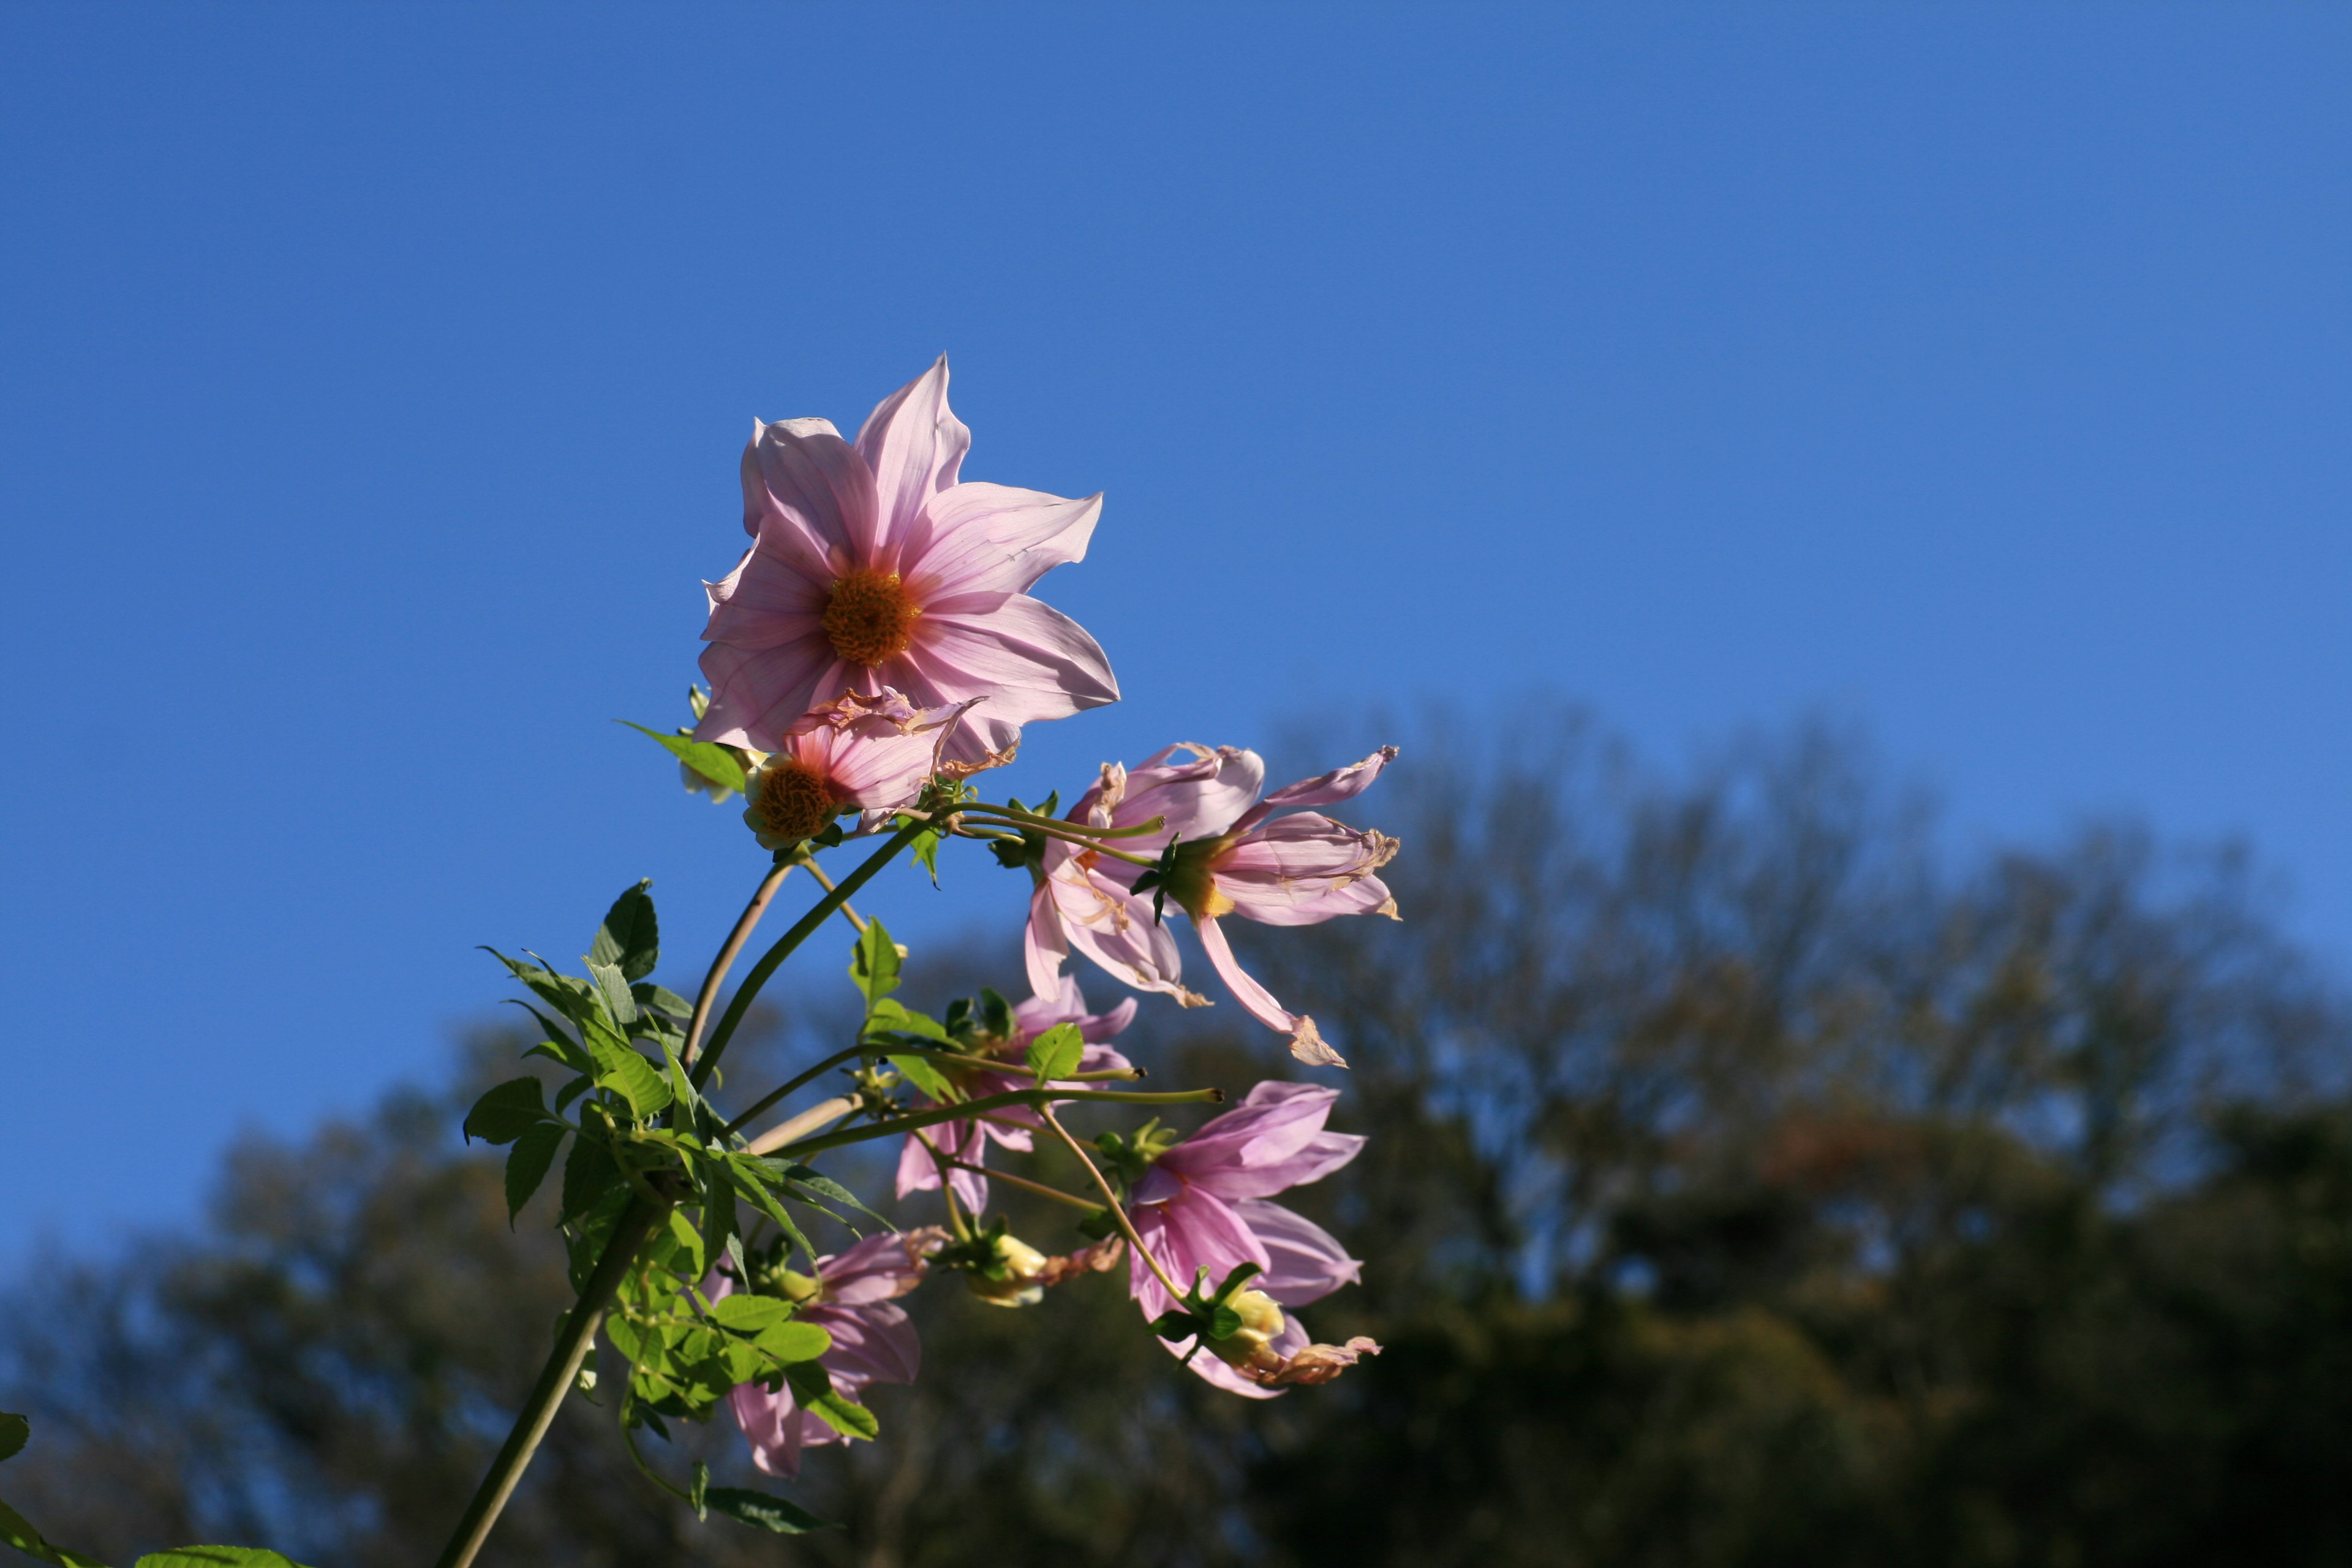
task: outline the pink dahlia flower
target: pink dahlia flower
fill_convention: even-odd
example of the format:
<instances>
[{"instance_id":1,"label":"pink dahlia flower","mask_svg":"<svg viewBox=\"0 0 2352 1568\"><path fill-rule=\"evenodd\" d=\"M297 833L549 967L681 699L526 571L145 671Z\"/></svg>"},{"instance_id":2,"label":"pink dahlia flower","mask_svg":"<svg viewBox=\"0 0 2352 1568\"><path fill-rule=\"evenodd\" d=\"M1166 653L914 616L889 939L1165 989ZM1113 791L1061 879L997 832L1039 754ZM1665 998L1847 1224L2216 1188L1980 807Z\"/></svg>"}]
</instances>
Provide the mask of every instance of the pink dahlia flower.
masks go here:
<instances>
[{"instance_id":1,"label":"pink dahlia flower","mask_svg":"<svg viewBox=\"0 0 2352 1568\"><path fill-rule=\"evenodd\" d=\"M768 849L782 849L814 834L845 810L861 809L867 830L916 800L941 763L941 752L958 721L972 701L919 710L898 691L887 688L871 700L851 694L824 704L801 719L747 778L745 820Z\"/></svg>"},{"instance_id":2,"label":"pink dahlia flower","mask_svg":"<svg viewBox=\"0 0 2352 1568\"><path fill-rule=\"evenodd\" d=\"M1064 975L1050 994L1035 995L1013 1008L1014 1035L996 1050L1009 1059L1003 1073L973 1070L962 1085L973 1099L1033 1087L1032 1077L1020 1064L1031 1041L1059 1023L1075 1022L1087 1044L1076 1070L1088 1073L1127 1068L1132 1064L1106 1043L1130 1025L1138 1007L1130 997L1104 1015L1090 1015L1074 976ZM1034 1110L1020 1107L996 1111L991 1121L954 1121L924 1130L932 1146L911 1134L905 1140L897 1175L897 1192L900 1199L918 1190L936 1190L940 1184L940 1165L931 1150L972 1165L982 1165L989 1141L1024 1153L1034 1147L1030 1128L1042 1124ZM950 1167L949 1183L959 1200L974 1215L984 1209L988 1195L988 1179L980 1173Z\"/></svg>"},{"instance_id":3,"label":"pink dahlia flower","mask_svg":"<svg viewBox=\"0 0 2352 1568\"><path fill-rule=\"evenodd\" d=\"M1318 1180L1357 1157L1365 1138L1324 1131L1337 1091L1329 1088L1271 1081L1258 1084L1237 1109L1211 1120L1159 1157L1130 1194L1129 1215L1139 1238L1180 1286L1191 1287L1203 1268L1212 1289L1244 1262L1255 1263L1264 1270L1248 1286L1285 1309L1311 1302L1360 1278L1361 1265L1325 1231L1295 1212L1267 1200L1275 1194ZM1130 1291L1148 1321L1178 1306L1141 1258L1129 1257ZM1269 1397L1271 1390L1213 1356L1203 1352L1190 1359L1192 1368L1218 1386L1255 1397ZM1267 1348L1277 1357L1292 1359L1310 1348L1310 1338L1295 1315L1286 1312ZM1192 1349L1188 1340L1171 1348L1181 1356Z\"/></svg>"},{"instance_id":4,"label":"pink dahlia flower","mask_svg":"<svg viewBox=\"0 0 2352 1568\"><path fill-rule=\"evenodd\" d=\"M908 1314L894 1300L916 1288L927 1272L926 1252L937 1247L935 1232L877 1235L837 1255L819 1259L814 1289L796 1308L795 1319L826 1328L833 1341L821 1359L836 1391L853 1399L870 1383L911 1384L920 1369L920 1344ZM754 1465L765 1473L789 1478L797 1474L803 1447L837 1441L841 1434L820 1417L799 1408L788 1385L774 1389L752 1382L737 1385L729 1394L730 1408L751 1449ZM720 1270L705 1280L705 1295L714 1302L740 1288L731 1275Z\"/></svg>"},{"instance_id":5,"label":"pink dahlia flower","mask_svg":"<svg viewBox=\"0 0 2352 1568\"><path fill-rule=\"evenodd\" d=\"M819 417L757 425L740 465L750 549L727 578L709 587L710 612L701 665L713 692L696 738L768 751L814 705L845 694L874 695L891 686L925 706L987 700L960 721L947 745L948 761L967 768L1007 758L1024 722L1057 718L1117 700L1118 688L1101 648L1078 625L1026 594L1050 567L1081 559L1099 512L1099 496L1072 500L1028 489L958 480L971 433L949 410L945 358L881 404L850 443Z\"/></svg>"},{"instance_id":6,"label":"pink dahlia flower","mask_svg":"<svg viewBox=\"0 0 2352 1568\"><path fill-rule=\"evenodd\" d=\"M1308 1016L1291 1013L1240 965L1218 921L1228 915L1274 925L1307 925L1349 914L1397 915L1395 900L1375 873L1396 854L1397 841L1378 832L1351 829L1313 811L1278 812L1345 801L1365 791L1397 752L1387 746L1356 763L1288 786L1260 801L1265 763L1254 751L1184 744L1166 748L1132 772L1110 763L1071 813L1072 819L1100 826L1129 826L1164 817L1159 833L1114 841L1131 854L1147 855L1178 840L1173 869L1159 891L1192 919L1211 962L1244 1008L1263 1024L1288 1036L1293 1057L1310 1065L1346 1066ZM1181 986L1174 942L1155 919L1151 896L1135 892L1139 867L1057 841L1046 849L1042 879L1033 897L1026 950L1033 985L1041 987L1073 948L1134 986L1199 1001Z\"/></svg>"}]
</instances>

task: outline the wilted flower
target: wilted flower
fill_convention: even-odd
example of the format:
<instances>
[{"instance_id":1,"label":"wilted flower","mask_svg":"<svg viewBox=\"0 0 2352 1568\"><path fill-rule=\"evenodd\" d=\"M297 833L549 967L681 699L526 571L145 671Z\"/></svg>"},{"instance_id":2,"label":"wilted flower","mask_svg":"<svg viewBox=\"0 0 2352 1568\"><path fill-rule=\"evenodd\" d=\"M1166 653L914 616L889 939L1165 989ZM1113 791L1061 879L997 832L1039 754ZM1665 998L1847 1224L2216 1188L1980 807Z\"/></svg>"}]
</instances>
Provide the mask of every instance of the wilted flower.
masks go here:
<instances>
[{"instance_id":1,"label":"wilted flower","mask_svg":"<svg viewBox=\"0 0 2352 1568\"><path fill-rule=\"evenodd\" d=\"M1078 625L1025 593L1052 566L1081 559L1099 511L1099 496L1073 500L992 484L958 482L971 433L949 410L946 359L878 405L851 444L818 417L757 425L741 463L746 529L756 541L731 574L708 588L711 610L701 668L713 685L710 704L695 731L698 739L769 750L814 706L845 694L873 695L890 686L929 706L986 696L987 707L958 722L945 753L958 767L983 766L1008 757L1025 721L1057 718L1117 700L1118 690L1101 648Z\"/></svg>"},{"instance_id":2,"label":"wilted flower","mask_svg":"<svg viewBox=\"0 0 2352 1568\"><path fill-rule=\"evenodd\" d=\"M1129 1215L1143 1244L1179 1284L1193 1281L1202 1269L1213 1286L1246 1262L1263 1269L1244 1293L1284 1309L1309 1303L1360 1278L1360 1267L1328 1232L1291 1210L1268 1201L1271 1194L1320 1179L1356 1157L1365 1139L1323 1130L1338 1091L1293 1082L1261 1082L1234 1110L1218 1116L1159 1155L1130 1189ZM1309 1337L1294 1314L1268 1310L1260 1312L1263 1339L1247 1346L1251 1360L1285 1364L1311 1346ZM1178 1306L1141 1257L1129 1257L1130 1292L1149 1321ZM1205 1349L1188 1362L1203 1377L1234 1392L1265 1398L1260 1380L1212 1355ZM1193 1348L1189 1340L1172 1348L1181 1355Z\"/></svg>"},{"instance_id":3,"label":"wilted flower","mask_svg":"<svg viewBox=\"0 0 2352 1568\"><path fill-rule=\"evenodd\" d=\"M962 1085L973 1099L1034 1087L1034 1079L1021 1064L1028 1046L1037 1036L1061 1023L1075 1023L1087 1044L1076 1070L1091 1072L1128 1068L1129 1061L1105 1043L1129 1026L1138 1009L1132 997L1103 1015L1090 1015L1074 976L1063 975L1048 992L1023 1002L1013 1010L1013 1029L1009 1038L985 1047L1007 1060L1003 1073L972 1070ZM1040 1124L1034 1110L1016 1106L992 1113L994 1121L963 1120L938 1124L905 1140L898 1170L897 1193L900 1199L918 1190L935 1190L940 1185L940 1161L933 1152L973 1165L982 1164L989 1141L1024 1153L1034 1148L1030 1128ZM958 1199L974 1215L984 1209L988 1195L988 1179L978 1172L950 1167L947 1176Z\"/></svg>"},{"instance_id":4,"label":"wilted flower","mask_svg":"<svg viewBox=\"0 0 2352 1568\"><path fill-rule=\"evenodd\" d=\"M1308 1016L1292 1014L1239 964L1218 921L1226 914L1274 925L1310 925L1342 915L1377 913L1396 918L1396 902L1375 873L1396 854L1397 841L1376 831L1356 831L1311 810L1276 816L1280 810L1336 803L1363 793L1397 752L1387 746L1350 766L1292 784L1260 801L1265 763L1254 751L1181 744L1166 748L1132 772L1109 763L1070 816L1095 826L1134 826L1161 816L1159 831L1114 842L1131 855L1174 847L1165 869L1148 879L1134 864L1061 841L1049 845L1032 907L1026 948L1033 984L1056 970L1073 947L1132 985L1191 997L1179 984L1175 944L1156 920L1155 899L1176 904L1193 921L1213 966L1250 1016L1288 1037L1293 1056L1312 1065L1346 1065Z\"/></svg>"},{"instance_id":5,"label":"wilted flower","mask_svg":"<svg viewBox=\"0 0 2352 1568\"><path fill-rule=\"evenodd\" d=\"M818 1259L816 1278L787 1274L784 1289L796 1300L795 1319L827 1329L833 1343L820 1359L836 1391L852 1399L869 1383L912 1383L920 1368L920 1344L906 1311L894 1302L921 1281L928 1269L927 1256L941 1244L940 1232L929 1230L875 1236L840 1254ZM770 1475L796 1476L803 1447L838 1441L840 1435L829 1423L798 1406L788 1384L774 1388L751 1382L730 1391L730 1405L751 1448L754 1465ZM705 1281L705 1295L714 1301L735 1292L740 1284L721 1270Z\"/></svg>"},{"instance_id":6,"label":"wilted flower","mask_svg":"<svg viewBox=\"0 0 2352 1568\"><path fill-rule=\"evenodd\" d=\"M914 802L940 765L940 752L956 720L977 700L929 710L918 710L898 691L887 688L872 699L850 695L822 705L803 718L747 779L745 821L767 849L784 849L817 833L843 811L858 808L868 815L867 826Z\"/></svg>"}]
</instances>

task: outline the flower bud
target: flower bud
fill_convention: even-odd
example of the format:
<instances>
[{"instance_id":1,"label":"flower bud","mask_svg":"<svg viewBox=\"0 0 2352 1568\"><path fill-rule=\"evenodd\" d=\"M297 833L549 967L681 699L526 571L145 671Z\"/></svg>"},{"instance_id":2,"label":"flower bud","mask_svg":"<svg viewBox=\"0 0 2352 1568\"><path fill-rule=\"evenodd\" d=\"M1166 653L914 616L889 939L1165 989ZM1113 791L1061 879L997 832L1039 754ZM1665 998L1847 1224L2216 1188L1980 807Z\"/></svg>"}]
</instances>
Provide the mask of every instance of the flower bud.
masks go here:
<instances>
[{"instance_id":1,"label":"flower bud","mask_svg":"<svg viewBox=\"0 0 2352 1568\"><path fill-rule=\"evenodd\" d=\"M995 1257L992 1266L967 1269L967 1285L977 1297L991 1304L1007 1307L1033 1305L1043 1299L1044 1290L1042 1277L1047 1273L1052 1261L1034 1247L1008 1234L995 1237Z\"/></svg>"},{"instance_id":2,"label":"flower bud","mask_svg":"<svg viewBox=\"0 0 2352 1568\"><path fill-rule=\"evenodd\" d=\"M1236 1367L1245 1367L1271 1357L1270 1343L1285 1328L1285 1320L1279 1305L1259 1290L1244 1289L1223 1303L1240 1316L1242 1324L1234 1333L1220 1340L1210 1341L1205 1348L1221 1359Z\"/></svg>"}]
</instances>

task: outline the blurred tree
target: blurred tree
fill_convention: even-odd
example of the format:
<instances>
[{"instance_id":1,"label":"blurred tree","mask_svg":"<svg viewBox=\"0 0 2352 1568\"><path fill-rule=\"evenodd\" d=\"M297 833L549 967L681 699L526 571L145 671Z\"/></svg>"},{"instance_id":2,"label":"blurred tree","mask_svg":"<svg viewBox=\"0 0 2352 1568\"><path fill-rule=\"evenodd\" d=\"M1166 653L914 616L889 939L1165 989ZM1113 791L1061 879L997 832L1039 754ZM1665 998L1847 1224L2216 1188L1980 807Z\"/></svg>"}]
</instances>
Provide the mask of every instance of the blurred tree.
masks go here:
<instances>
[{"instance_id":1,"label":"blurred tree","mask_svg":"<svg viewBox=\"0 0 2352 1568\"><path fill-rule=\"evenodd\" d=\"M1350 1055L1339 1125L1373 1136L1355 1166L1297 1197L1366 1257L1366 1283L1309 1310L1318 1338L1370 1331L1388 1352L1337 1384L1257 1405L1213 1394L1156 1350L1112 1279L1077 1282L1024 1313L983 1307L945 1280L912 1297L928 1348L918 1384L876 1391L887 1440L814 1458L804 1490L848 1529L788 1542L692 1521L634 1475L598 1407L573 1400L485 1560L509 1563L787 1562L936 1568L1008 1563L1558 1565L2319 1563L2352 1556L2352 1011L2263 919L2241 856L2165 854L2137 830L2095 827L2052 852L1997 854L1955 879L1939 868L1929 811L1879 787L1860 747L1818 730L1736 746L1686 779L1652 777L1572 715L1552 713L1486 747L1432 724L1360 812L1406 840L1393 879L1406 920L1243 934L1251 964ZM37 1438L10 1479L45 1526L119 1557L169 1538L265 1537L324 1563L410 1563L430 1555L530 1375L565 1293L542 1214L507 1232L494 1163L452 1145L457 1110L522 1042L485 1037L447 1096L397 1095L369 1122L238 1152L207 1235L70 1268L13 1299L5 1328L6 1405L35 1412ZM1147 1012L1136 1053L1172 1077L1240 1086L1286 1070L1263 1035ZM917 956L940 995L1005 973L1009 952ZM999 1185L1018 1230L1052 1249L1068 1223ZM681 1444L740 1470L741 1447L723 1420ZM821 1006L769 1045L790 1058L826 1026Z\"/></svg>"}]
</instances>

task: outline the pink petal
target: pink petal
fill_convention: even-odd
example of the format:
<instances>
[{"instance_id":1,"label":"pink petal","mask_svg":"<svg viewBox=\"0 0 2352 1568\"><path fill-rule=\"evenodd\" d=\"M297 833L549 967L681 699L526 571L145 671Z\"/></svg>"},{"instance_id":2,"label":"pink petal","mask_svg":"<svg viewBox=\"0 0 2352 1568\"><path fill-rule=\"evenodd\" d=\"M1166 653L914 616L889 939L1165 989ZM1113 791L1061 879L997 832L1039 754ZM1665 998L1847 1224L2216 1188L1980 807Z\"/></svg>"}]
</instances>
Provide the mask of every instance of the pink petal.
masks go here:
<instances>
[{"instance_id":1,"label":"pink petal","mask_svg":"<svg viewBox=\"0 0 2352 1568\"><path fill-rule=\"evenodd\" d=\"M803 1310L800 1319L824 1327L833 1337L833 1347L820 1359L839 1383L845 1377L858 1382L912 1383L920 1373L920 1342L907 1312L894 1304L884 1302L853 1308L822 1305Z\"/></svg>"},{"instance_id":2,"label":"pink petal","mask_svg":"<svg viewBox=\"0 0 2352 1568\"><path fill-rule=\"evenodd\" d=\"M836 572L874 565L878 523L875 477L866 462L824 419L803 418L759 426L745 458L747 526L757 498L753 480L776 510L803 527L824 551ZM754 532L767 531L764 521Z\"/></svg>"},{"instance_id":3,"label":"pink petal","mask_svg":"<svg viewBox=\"0 0 2352 1568\"><path fill-rule=\"evenodd\" d=\"M1041 882L1033 890L1024 943L1024 965L1034 991L1041 995L1050 994L1066 980L1075 986L1075 978L1063 975L1062 969L1068 949L1050 882Z\"/></svg>"},{"instance_id":4,"label":"pink petal","mask_svg":"<svg viewBox=\"0 0 2352 1568\"><path fill-rule=\"evenodd\" d=\"M1361 1267L1328 1232L1287 1208L1259 1198L1244 1198L1234 1203L1233 1208L1262 1243L1270 1259L1267 1271L1252 1284L1287 1308L1320 1299L1344 1285L1360 1282Z\"/></svg>"},{"instance_id":5,"label":"pink petal","mask_svg":"<svg viewBox=\"0 0 2352 1568\"><path fill-rule=\"evenodd\" d=\"M1171 931L1153 919L1148 901L1081 869L1075 862L1067 860L1048 874L1045 887L1054 899L1059 932L1066 944L1135 989L1170 994L1185 1005L1199 1005L1200 999L1180 984L1181 957Z\"/></svg>"},{"instance_id":6,"label":"pink petal","mask_svg":"<svg viewBox=\"0 0 2352 1568\"><path fill-rule=\"evenodd\" d=\"M1265 1026L1289 1037L1288 1045L1294 1058L1310 1065L1345 1067L1345 1060L1322 1040L1311 1018L1285 1010L1272 994L1242 969L1215 918L1195 921L1205 952L1219 973L1245 1011Z\"/></svg>"},{"instance_id":7,"label":"pink petal","mask_svg":"<svg viewBox=\"0 0 2352 1568\"><path fill-rule=\"evenodd\" d=\"M1328 805L1351 798L1368 789L1398 754L1397 746L1384 746L1356 763L1289 785L1266 798L1265 805L1272 808Z\"/></svg>"},{"instance_id":8,"label":"pink petal","mask_svg":"<svg viewBox=\"0 0 2352 1568\"><path fill-rule=\"evenodd\" d=\"M1231 1207L1215 1196L1188 1188L1165 1203L1139 1204L1130 1213L1139 1236L1179 1288L1190 1289L1200 1269L1206 1268L1209 1287L1213 1289L1241 1263L1255 1262L1264 1268L1271 1260L1264 1247ZM1147 1318L1156 1317L1174 1305L1141 1258L1130 1256L1130 1293L1143 1304Z\"/></svg>"},{"instance_id":9,"label":"pink petal","mask_svg":"<svg viewBox=\"0 0 2352 1568\"><path fill-rule=\"evenodd\" d=\"M982 483L966 483L931 498L903 547L901 570L911 590L929 613L955 613L970 596L1026 592L1052 567L1082 560L1100 512L1101 495L1071 500L1035 490Z\"/></svg>"},{"instance_id":10,"label":"pink petal","mask_svg":"<svg viewBox=\"0 0 2352 1568\"><path fill-rule=\"evenodd\" d=\"M706 648L698 663L712 689L711 702L693 732L695 739L772 752L824 689L839 682L842 666L830 643L820 637L804 639L753 652L722 643Z\"/></svg>"},{"instance_id":11,"label":"pink petal","mask_svg":"<svg viewBox=\"0 0 2352 1568\"><path fill-rule=\"evenodd\" d=\"M885 1233L868 1238L837 1255L832 1255L817 1260L827 1302L849 1305L884 1301L904 1294L915 1288L926 1275L928 1265L910 1252L907 1237L898 1233Z\"/></svg>"},{"instance_id":12,"label":"pink petal","mask_svg":"<svg viewBox=\"0 0 2352 1568\"><path fill-rule=\"evenodd\" d=\"M1318 1138L1340 1138L1323 1130L1339 1091L1319 1086L1268 1080L1255 1087L1240 1106L1210 1120L1168 1152L1136 1188L1139 1202L1150 1202L1186 1184L1225 1197L1260 1197L1297 1183L1286 1172L1313 1168L1312 1180L1351 1157L1361 1138L1350 1139L1346 1155L1333 1163L1309 1154Z\"/></svg>"},{"instance_id":13,"label":"pink petal","mask_svg":"<svg viewBox=\"0 0 2352 1568\"><path fill-rule=\"evenodd\" d=\"M1100 647L1076 622L1035 599L1010 594L984 611L926 614L916 624L915 642L902 660L916 668L936 701L959 701L971 697L986 697L986 705L965 720L964 735L977 737L993 751L1015 742L1020 726L1029 721L1059 718L1118 700L1118 689Z\"/></svg>"},{"instance_id":14,"label":"pink petal","mask_svg":"<svg viewBox=\"0 0 2352 1568\"><path fill-rule=\"evenodd\" d=\"M944 354L926 373L879 403L856 436L855 451L870 473L877 505L875 545L892 553L906 541L928 499L958 484L960 465L970 447L970 431L950 410L948 398L949 369Z\"/></svg>"},{"instance_id":15,"label":"pink petal","mask_svg":"<svg viewBox=\"0 0 2352 1568\"><path fill-rule=\"evenodd\" d=\"M1248 810L1263 784L1264 761L1254 752L1227 746L1213 751L1189 743L1164 751L1127 774L1124 800L1114 815L1121 825L1139 824L1158 816L1166 818L1162 834L1133 841L1134 845L1162 844L1168 833L1191 840L1220 836Z\"/></svg>"},{"instance_id":16,"label":"pink petal","mask_svg":"<svg viewBox=\"0 0 2352 1568\"><path fill-rule=\"evenodd\" d=\"M1389 901L1389 893L1372 874L1395 856L1398 842L1381 834L1350 829L1318 814L1307 812L1276 818L1248 833L1214 860L1213 869L1217 888L1234 901L1241 917L1270 924L1304 926L1343 915L1376 912Z\"/></svg>"},{"instance_id":17,"label":"pink petal","mask_svg":"<svg viewBox=\"0 0 2352 1568\"><path fill-rule=\"evenodd\" d=\"M756 1383L739 1384L729 1393L730 1407L752 1452L754 1465L764 1473L788 1479L797 1476L804 1436L804 1414L799 1411L788 1389L771 1390Z\"/></svg>"}]
</instances>

